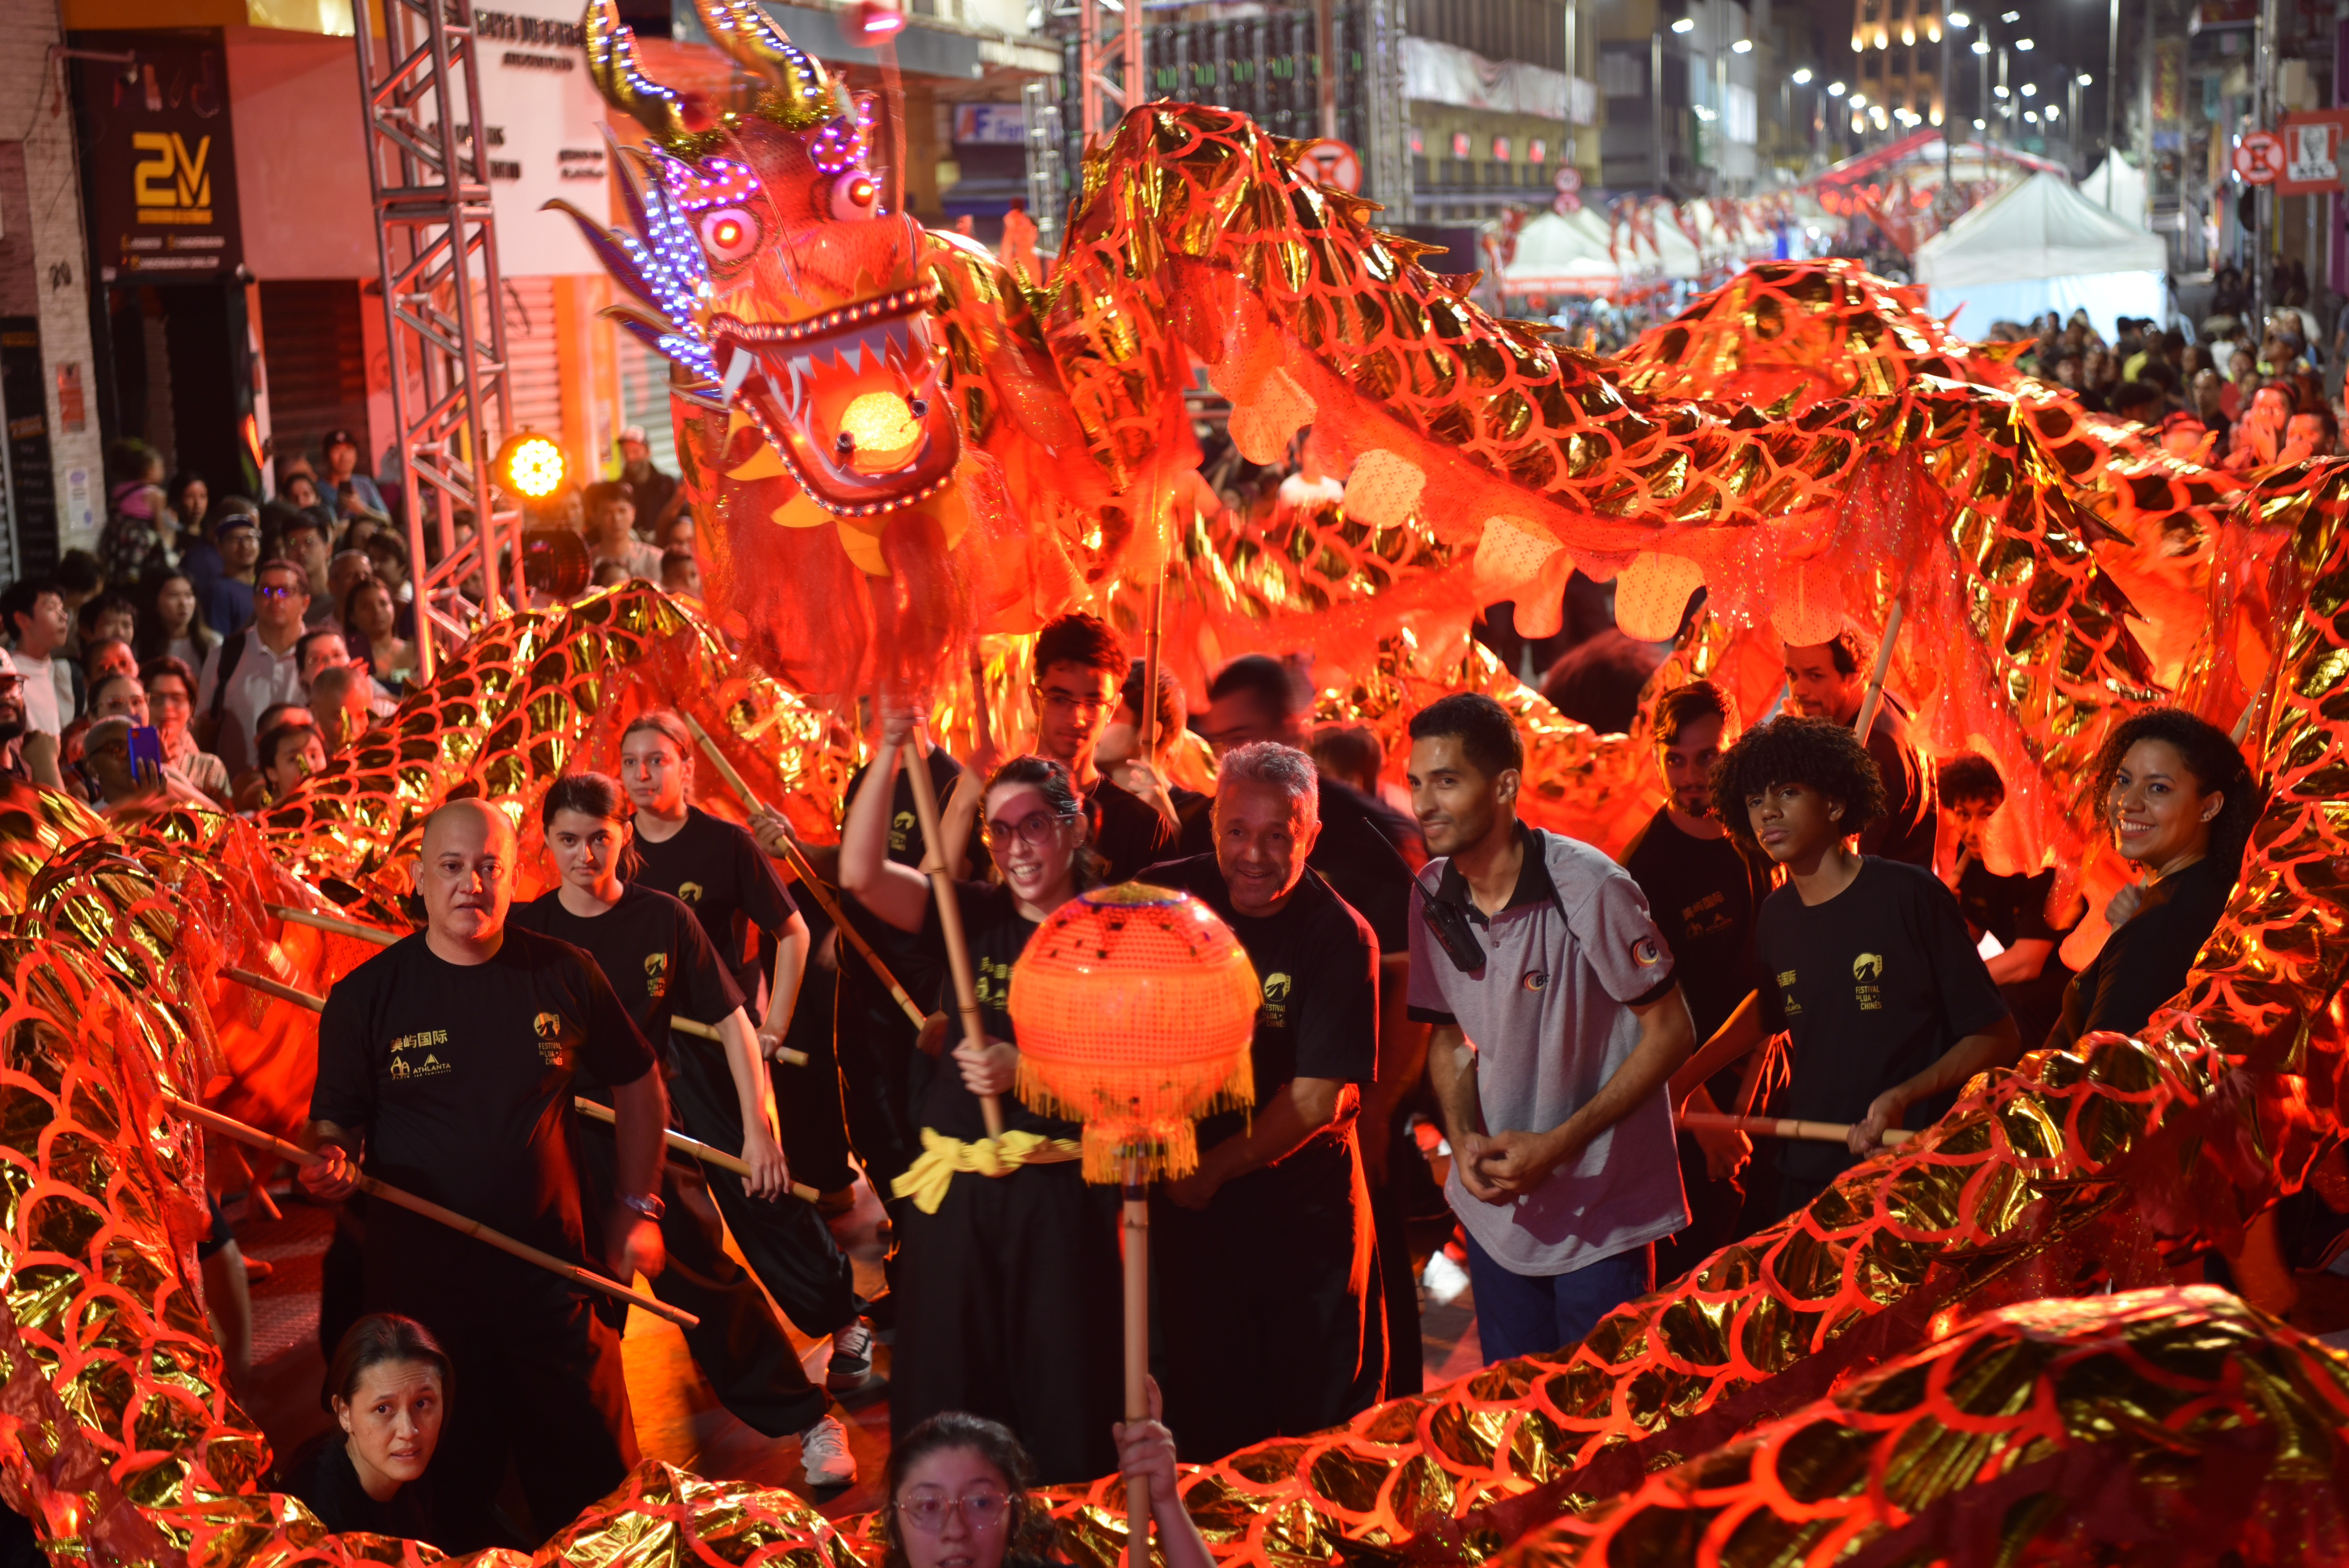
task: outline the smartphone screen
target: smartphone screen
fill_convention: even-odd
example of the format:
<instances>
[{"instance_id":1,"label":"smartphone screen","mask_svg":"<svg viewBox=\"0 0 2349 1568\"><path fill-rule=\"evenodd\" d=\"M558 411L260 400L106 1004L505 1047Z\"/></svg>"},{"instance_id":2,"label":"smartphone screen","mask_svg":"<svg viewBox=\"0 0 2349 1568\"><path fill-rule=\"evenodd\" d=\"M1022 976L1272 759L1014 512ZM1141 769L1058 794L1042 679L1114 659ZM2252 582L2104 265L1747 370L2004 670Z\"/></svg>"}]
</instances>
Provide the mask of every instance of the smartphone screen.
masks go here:
<instances>
[{"instance_id":1,"label":"smartphone screen","mask_svg":"<svg viewBox=\"0 0 2349 1568\"><path fill-rule=\"evenodd\" d=\"M135 775L143 764L151 764L159 773L165 762L158 728L152 726L133 727L129 735L129 759Z\"/></svg>"}]
</instances>

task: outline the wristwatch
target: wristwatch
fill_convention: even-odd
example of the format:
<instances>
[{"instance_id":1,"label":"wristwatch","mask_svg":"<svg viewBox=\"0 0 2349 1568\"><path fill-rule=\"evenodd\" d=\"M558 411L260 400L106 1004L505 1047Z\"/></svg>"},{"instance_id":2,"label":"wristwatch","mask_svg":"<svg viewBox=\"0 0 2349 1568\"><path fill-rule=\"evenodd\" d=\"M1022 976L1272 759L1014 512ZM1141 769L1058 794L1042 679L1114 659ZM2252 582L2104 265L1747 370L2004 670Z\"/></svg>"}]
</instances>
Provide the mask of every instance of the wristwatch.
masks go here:
<instances>
[{"instance_id":1,"label":"wristwatch","mask_svg":"<svg viewBox=\"0 0 2349 1568\"><path fill-rule=\"evenodd\" d=\"M661 1221L665 1212L665 1204L657 1195L623 1194L620 1201L627 1208L642 1217L657 1223Z\"/></svg>"}]
</instances>

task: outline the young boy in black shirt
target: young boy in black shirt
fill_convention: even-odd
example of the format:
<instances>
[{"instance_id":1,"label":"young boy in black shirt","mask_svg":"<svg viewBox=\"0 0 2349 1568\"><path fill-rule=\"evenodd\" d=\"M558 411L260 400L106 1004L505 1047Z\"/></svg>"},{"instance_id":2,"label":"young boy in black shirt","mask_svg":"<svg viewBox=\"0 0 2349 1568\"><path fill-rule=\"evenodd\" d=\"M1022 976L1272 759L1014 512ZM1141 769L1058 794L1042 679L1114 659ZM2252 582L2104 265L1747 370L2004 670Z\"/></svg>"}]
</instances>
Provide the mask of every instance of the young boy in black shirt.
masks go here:
<instances>
[{"instance_id":1,"label":"young boy in black shirt","mask_svg":"<svg viewBox=\"0 0 2349 1568\"><path fill-rule=\"evenodd\" d=\"M1729 834L1712 809L1708 775L1735 727L1728 693L1710 682L1697 681L1667 693L1657 705L1654 737L1669 798L1627 848L1621 861L1648 900L1654 921L1671 952L1698 1041L1709 1040L1756 991L1760 973L1753 942L1756 912L1771 886L1769 861ZM1751 1154L1751 1142L1740 1132L1696 1132L1684 1128L1678 1132L1678 1146L1691 1214L1690 1226L1658 1243L1657 1279L1671 1280L1734 1238L1744 1194L1736 1179ZM1692 1082L1679 1103L1699 1111L1738 1110L1739 1072L1725 1066L1705 1082Z\"/></svg>"},{"instance_id":2,"label":"young boy in black shirt","mask_svg":"<svg viewBox=\"0 0 2349 1568\"><path fill-rule=\"evenodd\" d=\"M1710 1072L1769 1035L1784 1028L1791 1036L1791 1079L1780 1108L1787 1118L1850 1124L1847 1146L1789 1140L1779 1152L1780 1194L1767 1218L1777 1220L1804 1208L1896 1126L1922 1129L1948 1110L1961 1087L1974 1074L2017 1059L2016 1029L1950 894L1928 869L1857 854L1848 842L1884 809L1885 792L1869 753L1847 727L1832 719L1785 717L1748 731L1722 756L1710 783L1732 831L1787 871L1787 882L1763 901L1756 936L1764 978L1758 1024L1727 1030L1698 1054L1699 1071Z\"/></svg>"},{"instance_id":3,"label":"young boy in black shirt","mask_svg":"<svg viewBox=\"0 0 2349 1568\"><path fill-rule=\"evenodd\" d=\"M1079 612L1056 618L1040 631L1033 653L1033 694L1039 714L1035 752L1067 766L1093 820L1093 851L1106 862L1105 880L1112 883L1124 882L1173 851L1176 841L1174 810L1170 797L1162 804L1132 794L1101 772L1094 755L1102 734L1116 707L1129 665L1125 645L1116 632L1100 618Z\"/></svg>"},{"instance_id":4,"label":"young boy in black shirt","mask_svg":"<svg viewBox=\"0 0 2349 1568\"><path fill-rule=\"evenodd\" d=\"M1376 1078L1379 947L1367 923L1305 864L1317 829L1315 773L1309 756L1267 742L1233 750L1218 771L1216 852L1150 868L1143 881L1194 893L1227 923L1251 957L1264 991L1253 1040L1254 1110L1208 1118L1198 1127L1199 1169L1164 1186L1155 1219L1166 1364L1165 1408L1186 1456L1203 1460L1278 1435L1300 1435L1339 1423L1373 1399L1384 1378L1383 1307L1372 1284L1368 1205L1353 1125L1359 1093Z\"/></svg>"}]
</instances>

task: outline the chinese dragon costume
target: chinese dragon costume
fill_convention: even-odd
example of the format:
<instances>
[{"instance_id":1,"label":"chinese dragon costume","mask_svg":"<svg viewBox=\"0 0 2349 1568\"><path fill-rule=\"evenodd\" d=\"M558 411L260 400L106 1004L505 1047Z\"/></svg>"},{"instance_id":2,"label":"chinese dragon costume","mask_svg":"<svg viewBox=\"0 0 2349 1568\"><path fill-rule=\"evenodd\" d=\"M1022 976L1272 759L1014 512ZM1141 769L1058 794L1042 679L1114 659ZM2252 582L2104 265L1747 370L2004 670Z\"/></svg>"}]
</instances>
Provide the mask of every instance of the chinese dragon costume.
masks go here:
<instances>
[{"instance_id":1,"label":"chinese dragon costume","mask_svg":"<svg viewBox=\"0 0 2349 1568\"><path fill-rule=\"evenodd\" d=\"M2349 461L2283 462L2233 475L2170 456L1926 316L1915 296L1839 263L1758 266L1607 362L1486 313L1238 114L1191 104L1143 104L1092 150L1049 284L893 211L868 111L746 0L698 0L709 34L751 84L721 101L653 82L606 0L586 14L589 69L648 139L622 153L624 222L574 213L627 296L621 324L669 358L681 452L713 571L706 608L633 585L491 622L396 714L254 823L193 810L117 823L29 788L0 799L0 1491L55 1558L167 1568L430 1562L420 1543L333 1534L267 1484L268 1445L228 1393L192 1286L204 1145L159 1095L203 1096L282 1126L308 1024L228 971L320 992L369 949L277 921L293 905L395 927L422 815L460 794L527 807L564 767L608 762L626 717L652 703L685 706L810 835L828 831L857 742L837 713L876 686L926 698L954 725L1016 738L1020 634L1079 604L1135 624L1162 581L1172 663L1190 678L1233 652L1315 646L1326 706L1389 732L1432 693L1476 684L1529 722L1531 810L1605 842L1655 799L1641 745L1569 724L1466 645L1465 623L1485 603L1552 603L1568 569L1613 579L1625 617L1670 629L1700 583L1708 595L1659 680L1710 672L1759 712L1775 690L1772 644L1905 618L1893 667L1930 748L1988 750L2011 782L2015 826L1993 857L2077 875L2090 852L2081 776L2115 717L2169 699L2235 726L2270 794L2230 906L2180 994L2134 1038L2103 1034L1975 1080L1943 1121L1567 1346L1195 1470L1185 1502L1232 1563L2336 1563L2349 1558L2349 1364L2289 1325L2177 1273L2302 1187L2349 1208L2341 1108L2349 1057L2337 994L2349 941ZM784 1494L649 1462L539 1552L543 1561L857 1568L880 1561L876 1537ZM1243 456L1342 480L1342 497L1243 513L1204 492L1184 393L1203 367ZM1051 1499L1071 1561L1111 1568L1124 1544L1123 1485L1112 1477Z\"/></svg>"}]
</instances>

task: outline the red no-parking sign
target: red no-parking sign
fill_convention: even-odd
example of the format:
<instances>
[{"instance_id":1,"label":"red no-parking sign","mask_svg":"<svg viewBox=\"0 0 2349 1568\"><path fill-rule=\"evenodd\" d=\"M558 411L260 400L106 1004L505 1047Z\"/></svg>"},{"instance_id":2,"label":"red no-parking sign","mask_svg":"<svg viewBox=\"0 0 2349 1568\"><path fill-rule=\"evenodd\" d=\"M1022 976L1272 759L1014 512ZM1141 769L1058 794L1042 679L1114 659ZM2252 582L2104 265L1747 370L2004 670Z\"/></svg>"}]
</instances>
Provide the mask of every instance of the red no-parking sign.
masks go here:
<instances>
[{"instance_id":1,"label":"red no-parking sign","mask_svg":"<svg viewBox=\"0 0 2349 1568\"><path fill-rule=\"evenodd\" d=\"M1578 193L1581 188L1582 179L1578 170L1574 164L1561 164L1554 178L1556 190L1562 194L1572 195Z\"/></svg>"},{"instance_id":2,"label":"red no-parking sign","mask_svg":"<svg viewBox=\"0 0 2349 1568\"><path fill-rule=\"evenodd\" d=\"M1320 139L1310 143L1304 150L1303 159L1319 182L1351 193L1359 193L1363 183L1360 157L1349 144L1334 139Z\"/></svg>"},{"instance_id":3,"label":"red no-parking sign","mask_svg":"<svg viewBox=\"0 0 2349 1568\"><path fill-rule=\"evenodd\" d=\"M2235 171L2246 183L2268 184L2276 181L2283 172L2286 160L2283 143L2275 134L2262 130L2255 130L2244 133L2236 146L2232 160Z\"/></svg>"}]
</instances>

